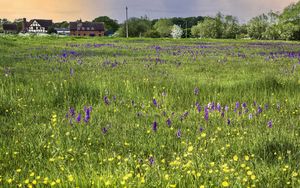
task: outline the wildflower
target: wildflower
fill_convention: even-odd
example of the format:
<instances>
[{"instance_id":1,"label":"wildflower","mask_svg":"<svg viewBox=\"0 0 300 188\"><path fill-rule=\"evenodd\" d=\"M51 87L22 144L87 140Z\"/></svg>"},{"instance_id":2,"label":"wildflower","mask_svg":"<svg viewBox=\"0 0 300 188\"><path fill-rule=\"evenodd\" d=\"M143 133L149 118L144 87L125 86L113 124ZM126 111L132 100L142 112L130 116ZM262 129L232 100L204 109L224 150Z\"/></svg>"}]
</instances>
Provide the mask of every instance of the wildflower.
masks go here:
<instances>
[{"instance_id":1,"label":"wildflower","mask_svg":"<svg viewBox=\"0 0 300 188\"><path fill-rule=\"evenodd\" d=\"M229 126L231 122L229 118L228 118L227 123Z\"/></svg>"},{"instance_id":2,"label":"wildflower","mask_svg":"<svg viewBox=\"0 0 300 188\"><path fill-rule=\"evenodd\" d=\"M157 122L155 120L152 126L152 130L156 132L157 130Z\"/></svg>"},{"instance_id":3,"label":"wildflower","mask_svg":"<svg viewBox=\"0 0 300 188\"><path fill-rule=\"evenodd\" d=\"M176 134L178 138L181 138L181 131L182 130L178 129L177 134Z\"/></svg>"},{"instance_id":4,"label":"wildflower","mask_svg":"<svg viewBox=\"0 0 300 188\"><path fill-rule=\"evenodd\" d=\"M188 148L188 152L192 152L193 150L193 146L189 146Z\"/></svg>"},{"instance_id":5,"label":"wildflower","mask_svg":"<svg viewBox=\"0 0 300 188\"><path fill-rule=\"evenodd\" d=\"M196 106L198 113L200 113L202 109L201 108L200 104L197 102L196 101Z\"/></svg>"},{"instance_id":6,"label":"wildflower","mask_svg":"<svg viewBox=\"0 0 300 188\"><path fill-rule=\"evenodd\" d=\"M234 161L238 161L238 156L236 154L233 158Z\"/></svg>"},{"instance_id":7,"label":"wildflower","mask_svg":"<svg viewBox=\"0 0 300 188\"><path fill-rule=\"evenodd\" d=\"M74 180L74 177L71 175L68 176L68 181L71 182L75 181Z\"/></svg>"},{"instance_id":8,"label":"wildflower","mask_svg":"<svg viewBox=\"0 0 300 188\"><path fill-rule=\"evenodd\" d=\"M107 96L104 96L104 103L107 105L109 105L109 100Z\"/></svg>"},{"instance_id":9,"label":"wildflower","mask_svg":"<svg viewBox=\"0 0 300 188\"><path fill-rule=\"evenodd\" d=\"M199 88L197 86L194 90L194 94L197 95L199 95Z\"/></svg>"},{"instance_id":10,"label":"wildflower","mask_svg":"<svg viewBox=\"0 0 300 188\"><path fill-rule=\"evenodd\" d=\"M229 187L229 183L227 181L223 181L222 184L223 187Z\"/></svg>"},{"instance_id":11,"label":"wildflower","mask_svg":"<svg viewBox=\"0 0 300 188\"><path fill-rule=\"evenodd\" d=\"M153 99L153 104L156 108L157 107L157 103L156 99Z\"/></svg>"},{"instance_id":12,"label":"wildflower","mask_svg":"<svg viewBox=\"0 0 300 188\"><path fill-rule=\"evenodd\" d=\"M201 127L199 129L200 132L203 132L204 129Z\"/></svg>"},{"instance_id":13,"label":"wildflower","mask_svg":"<svg viewBox=\"0 0 300 188\"><path fill-rule=\"evenodd\" d=\"M255 180L256 178L256 176L255 175L251 175L250 179L251 177L251 180Z\"/></svg>"},{"instance_id":14,"label":"wildflower","mask_svg":"<svg viewBox=\"0 0 300 188\"><path fill-rule=\"evenodd\" d=\"M76 119L77 122L79 123L81 120L81 114L79 112L78 115Z\"/></svg>"},{"instance_id":15,"label":"wildflower","mask_svg":"<svg viewBox=\"0 0 300 188\"><path fill-rule=\"evenodd\" d=\"M246 155L245 158L246 161L249 161L249 156Z\"/></svg>"},{"instance_id":16,"label":"wildflower","mask_svg":"<svg viewBox=\"0 0 300 188\"><path fill-rule=\"evenodd\" d=\"M267 122L269 128L272 128L273 124L271 119L269 122L268 120L268 124Z\"/></svg>"},{"instance_id":17,"label":"wildflower","mask_svg":"<svg viewBox=\"0 0 300 188\"><path fill-rule=\"evenodd\" d=\"M149 159L150 166L151 165L155 164L153 163L155 162L153 157L151 156Z\"/></svg>"},{"instance_id":18,"label":"wildflower","mask_svg":"<svg viewBox=\"0 0 300 188\"><path fill-rule=\"evenodd\" d=\"M170 118L168 118L166 122L169 127L170 127L172 123Z\"/></svg>"},{"instance_id":19,"label":"wildflower","mask_svg":"<svg viewBox=\"0 0 300 188\"><path fill-rule=\"evenodd\" d=\"M207 107L205 107L205 111L204 109L205 113L204 117L207 122L209 119L209 112Z\"/></svg>"},{"instance_id":20,"label":"wildflower","mask_svg":"<svg viewBox=\"0 0 300 188\"><path fill-rule=\"evenodd\" d=\"M101 129L103 134L106 134L108 130L105 126L104 128Z\"/></svg>"},{"instance_id":21,"label":"wildflower","mask_svg":"<svg viewBox=\"0 0 300 188\"><path fill-rule=\"evenodd\" d=\"M258 114L262 113L262 109L259 105L257 112L257 114Z\"/></svg>"},{"instance_id":22,"label":"wildflower","mask_svg":"<svg viewBox=\"0 0 300 188\"><path fill-rule=\"evenodd\" d=\"M229 109L230 108L226 105L224 109L225 109L226 113Z\"/></svg>"},{"instance_id":23,"label":"wildflower","mask_svg":"<svg viewBox=\"0 0 300 188\"><path fill-rule=\"evenodd\" d=\"M248 105L244 102L242 105L243 108L246 108L247 106Z\"/></svg>"},{"instance_id":24,"label":"wildflower","mask_svg":"<svg viewBox=\"0 0 300 188\"><path fill-rule=\"evenodd\" d=\"M87 123L89 121L90 117L90 113L92 108L91 107L89 108L85 108L85 116L84 121Z\"/></svg>"},{"instance_id":25,"label":"wildflower","mask_svg":"<svg viewBox=\"0 0 300 188\"><path fill-rule=\"evenodd\" d=\"M220 103L217 103L217 109L220 113L221 111L221 107Z\"/></svg>"},{"instance_id":26,"label":"wildflower","mask_svg":"<svg viewBox=\"0 0 300 188\"><path fill-rule=\"evenodd\" d=\"M69 110L69 113L71 117L74 117L75 115L75 110L72 106Z\"/></svg>"},{"instance_id":27,"label":"wildflower","mask_svg":"<svg viewBox=\"0 0 300 188\"><path fill-rule=\"evenodd\" d=\"M248 116L248 117L250 121L253 117L254 116L250 113Z\"/></svg>"}]
</instances>

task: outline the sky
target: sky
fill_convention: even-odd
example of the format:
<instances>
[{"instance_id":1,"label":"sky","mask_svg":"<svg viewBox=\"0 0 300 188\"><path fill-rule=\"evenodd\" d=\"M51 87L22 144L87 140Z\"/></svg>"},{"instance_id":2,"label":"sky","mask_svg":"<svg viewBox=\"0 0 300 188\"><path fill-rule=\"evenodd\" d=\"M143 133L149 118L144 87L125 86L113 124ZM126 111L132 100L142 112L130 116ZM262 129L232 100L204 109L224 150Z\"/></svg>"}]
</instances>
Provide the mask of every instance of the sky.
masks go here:
<instances>
[{"instance_id":1,"label":"sky","mask_svg":"<svg viewBox=\"0 0 300 188\"><path fill-rule=\"evenodd\" d=\"M151 19L157 18L176 17L203 16L213 16L219 11L225 14L233 15L238 17L240 22L246 22L251 18L260 14L269 12L270 10L277 11L281 11L292 2L296 2L298 0L49 0L45 1L41 0L0 0L0 18L7 18L12 21L17 18L38 19L51 19L56 22L61 21L72 21L80 19L85 20L91 20L99 16L108 16L119 21L119 23L123 22L125 18L125 7L128 6L129 12L129 17L139 17L147 15Z\"/></svg>"}]
</instances>

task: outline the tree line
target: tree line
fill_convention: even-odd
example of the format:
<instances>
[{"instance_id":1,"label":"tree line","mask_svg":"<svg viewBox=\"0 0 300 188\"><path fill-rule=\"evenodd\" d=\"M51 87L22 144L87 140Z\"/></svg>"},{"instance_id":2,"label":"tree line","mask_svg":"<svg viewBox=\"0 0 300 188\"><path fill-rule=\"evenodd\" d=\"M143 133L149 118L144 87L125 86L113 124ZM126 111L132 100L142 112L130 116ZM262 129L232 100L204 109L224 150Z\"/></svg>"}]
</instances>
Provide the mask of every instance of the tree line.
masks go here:
<instances>
[{"instance_id":1,"label":"tree line","mask_svg":"<svg viewBox=\"0 0 300 188\"><path fill-rule=\"evenodd\" d=\"M257 16L253 18L245 24L241 24L238 22L238 18L231 15L224 15L220 13L213 17L201 17L203 16L182 18L179 17L155 19L151 20L146 16L138 18L134 17L127 20L127 24L129 29L129 37L146 37L157 38L166 37L183 38L187 37L204 38L229 39L247 38L258 39L281 40L300 40L300 1L297 3L293 3L286 7L281 13L272 11L268 13ZM102 16L94 19L93 22L104 22L106 31L104 35L111 36L126 37L126 22L122 24L118 24L117 20L112 19L106 16ZM65 21L59 23L55 23L53 27L61 28L65 28L69 27L69 23ZM4 23L10 23L10 21L6 19L0 19L0 33L1 31L1 25ZM20 22L21 19L17 19L13 22L17 24L19 29L21 27Z\"/></svg>"}]
</instances>

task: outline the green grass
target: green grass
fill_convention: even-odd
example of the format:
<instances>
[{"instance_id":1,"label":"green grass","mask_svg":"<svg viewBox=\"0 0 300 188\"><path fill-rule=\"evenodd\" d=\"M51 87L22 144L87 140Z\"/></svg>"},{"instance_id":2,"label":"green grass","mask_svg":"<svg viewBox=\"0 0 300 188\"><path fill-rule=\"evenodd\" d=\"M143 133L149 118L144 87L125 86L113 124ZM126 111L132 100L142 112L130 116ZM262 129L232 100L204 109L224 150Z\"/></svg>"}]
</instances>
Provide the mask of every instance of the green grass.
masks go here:
<instances>
[{"instance_id":1,"label":"green grass","mask_svg":"<svg viewBox=\"0 0 300 188\"><path fill-rule=\"evenodd\" d=\"M300 42L276 42L240 40L158 39L73 38L37 37L0 37L0 187L43 187L47 186L66 187L198 187L223 187L228 183L230 187L299 187L300 134ZM210 110L208 122L204 118L204 107L213 102L222 104L222 111L227 104L229 108L223 118L218 110ZM91 117L86 124L83 120L85 116L84 107L92 107ZM65 116L72 106L77 114L71 120ZM247 104L247 109L240 107L235 111L236 102ZM81 123L75 122L79 112L82 116ZM155 120L158 124L157 131L151 130ZM201 112L197 112L196 101L201 105ZM289 52L294 52L298 57L288 57ZM172 122L170 128L166 122L169 117ZM199 95L194 94L194 88L199 88ZM263 110L261 114L257 114L258 106ZM154 106L153 99L157 99L158 107ZM268 121L272 121L272 128L268 127ZM105 104L104 97L108 98L109 104ZM271 59L270 53L278 53ZM176 136L179 129L182 137ZM74 75L70 74L70 69L74 69ZM186 111L187 117L180 119ZM61 56L67 51L67 58ZM253 114L253 118L249 120L249 114ZM154 46L161 46L157 51ZM108 129L105 134L103 128Z\"/></svg>"}]
</instances>

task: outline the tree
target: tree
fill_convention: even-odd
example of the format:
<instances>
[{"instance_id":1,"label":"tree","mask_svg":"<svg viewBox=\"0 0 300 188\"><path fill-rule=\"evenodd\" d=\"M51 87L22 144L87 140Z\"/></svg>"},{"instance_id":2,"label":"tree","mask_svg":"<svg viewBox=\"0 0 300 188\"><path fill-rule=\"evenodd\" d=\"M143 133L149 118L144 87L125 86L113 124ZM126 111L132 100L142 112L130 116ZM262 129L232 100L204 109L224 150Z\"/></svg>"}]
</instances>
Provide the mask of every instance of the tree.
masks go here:
<instances>
[{"instance_id":1,"label":"tree","mask_svg":"<svg viewBox=\"0 0 300 188\"><path fill-rule=\"evenodd\" d=\"M206 18L205 18L203 22L199 22L197 25L192 27L191 31L192 35L196 37L207 38L217 38L218 35L217 24L216 20L212 18L208 17Z\"/></svg>"},{"instance_id":2,"label":"tree","mask_svg":"<svg viewBox=\"0 0 300 188\"><path fill-rule=\"evenodd\" d=\"M65 21L61 21L63 22L54 23L54 27L57 28L68 28L69 26L69 22Z\"/></svg>"},{"instance_id":3,"label":"tree","mask_svg":"<svg viewBox=\"0 0 300 188\"><path fill-rule=\"evenodd\" d=\"M159 19L154 25L154 29L159 33L161 37L169 37L170 35L173 24L171 20L169 19Z\"/></svg>"},{"instance_id":4,"label":"tree","mask_svg":"<svg viewBox=\"0 0 300 188\"><path fill-rule=\"evenodd\" d=\"M171 36L175 39L181 38L181 37L183 33L183 31L181 27L177 25L173 25L171 32Z\"/></svg>"},{"instance_id":5,"label":"tree","mask_svg":"<svg viewBox=\"0 0 300 188\"><path fill-rule=\"evenodd\" d=\"M151 30L151 21L146 17L137 18L133 17L135 18L130 18L128 21L128 25L129 37L144 37L147 32ZM119 37L125 37L126 35L126 24L124 23L119 29L117 32Z\"/></svg>"},{"instance_id":6,"label":"tree","mask_svg":"<svg viewBox=\"0 0 300 188\"><path fill-rule=\"evenodd\" d=\"M110 18L107 16L101 16L96 18L92 21L95 22L103 22L105 26L106 31L106 35L110 35L117 31L119 28L120 27L117 21L118 20L114 20Z\"/></svg>"},{"instance_id":7,"label":"tree","mask_svg":"<svg viewBox=\"0 0 300 188\"><path fill-rule=\"evenodd\" d=\"M264 14L261 15L253 18L249 21L247 30L250 37L253 38L257 39L261 39L263 38L263 34L267 29L268 25L269 27L268 16Z\"/></svg>"},{"instance_id":8,"label":"tree","mask_svg":"<svg viewBox=\"0 0 300 188\"><path fill-rule=\"evenodd\" d=\"M232 39L236 38L240 31L240 29L238 23L237 18L230 15L226 15L228 16L225 16L224 21L222 29L222 38L228 38Z\"/></svg>"}]
</instances>

